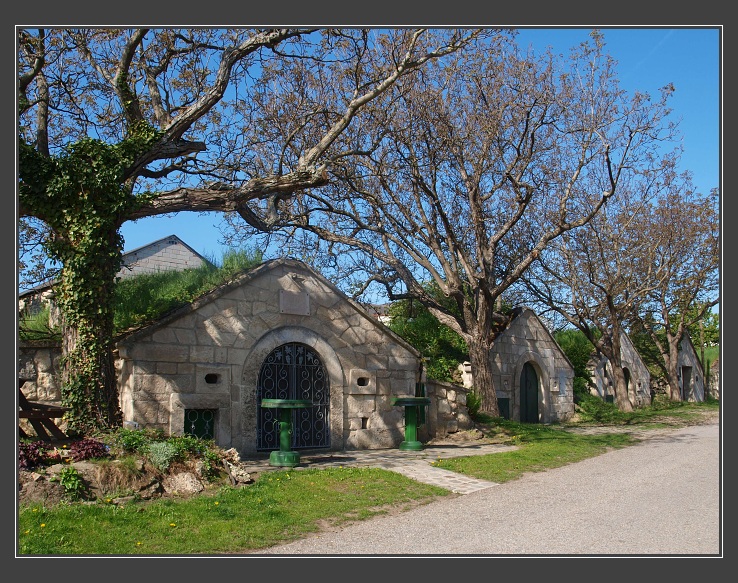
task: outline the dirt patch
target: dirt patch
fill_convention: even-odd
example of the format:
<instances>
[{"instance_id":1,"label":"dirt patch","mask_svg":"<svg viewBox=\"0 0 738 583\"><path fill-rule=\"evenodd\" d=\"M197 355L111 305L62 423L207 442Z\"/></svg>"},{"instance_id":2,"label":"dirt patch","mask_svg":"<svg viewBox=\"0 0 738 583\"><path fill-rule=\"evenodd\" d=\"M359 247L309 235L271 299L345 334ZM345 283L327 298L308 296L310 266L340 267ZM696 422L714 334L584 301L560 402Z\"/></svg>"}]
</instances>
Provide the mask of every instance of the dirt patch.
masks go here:
<instances>
[{"instance_id":1,"label":"dirt patch","mask_svg":"<svg viewBox=\"0 0 738 583\"><path fill-rule=\"evenodd\" d=\"M124 464L119 460L107 460L103 461L84 461L71 463L61 463L30 471L21 469L18 473L18 505L43 504L47 507L71 500L59 478L62 471L69 467L75 467L84 484L84 490L80 492L80 501L90 501L101 500L115 504L123 504L136 500L148 500L164 497L180 497L203 493L215 487L213 483L203 477L196 460L191 463L179 463L171 467L169 472L164 473L141 460L127 460ZM215 485L229 483L229 477L224 473Z\"/></svg>"},{"instance_id":2,"label":"dirt patch","mask_svg":"<svg viewBox=\"0 0 738 583\"><path fill-rule=\"evenodd\" d=\"M20 470L18 478L18 500L19 504L41 504L45 506L54 506L66 500L66 492L62 485L57 482L52 482L37 473L24 470Z\"/></svg>"},{"instance_id":3,"label":"dirt patch","mask_svg":"<svg viewBox=\"0 0 738 583\"><path fill-rule=\"evenodd\" d=\"M639 437L656 436L672 430L687 426L719 423L720 414L719 410L698 410L688 417L684 417L668 415L652 417L646 422L641 424L621 425L600 425L588 424L576 425L576 420L561 428L567 431L585 434L610 433L629 433L638 434ZM479 425L471 429L448 434L443 437L430 440L427 444L439 446L464 444L482 440L486 443L504 443L509 437L503 433L495 434L494 429L483 425Z\"/></svg>"},{"instance_id":4,"label":"dirt patch","mask_svg":"<svg viewBox=\"0 0 738 583\"><path fill-rule=\"evenodd\" d=\"M611 425L591 425L571 426L564 428L568 431L586 434L611 433L626 433L637 434L639 438L646 438L650 436L658 436L683 427L719 423L720 417L720 410L704 410L696 412L688 417L684 417L668 415L651 417L647 423L639 424Z\"/></svg>"}]
</instances>

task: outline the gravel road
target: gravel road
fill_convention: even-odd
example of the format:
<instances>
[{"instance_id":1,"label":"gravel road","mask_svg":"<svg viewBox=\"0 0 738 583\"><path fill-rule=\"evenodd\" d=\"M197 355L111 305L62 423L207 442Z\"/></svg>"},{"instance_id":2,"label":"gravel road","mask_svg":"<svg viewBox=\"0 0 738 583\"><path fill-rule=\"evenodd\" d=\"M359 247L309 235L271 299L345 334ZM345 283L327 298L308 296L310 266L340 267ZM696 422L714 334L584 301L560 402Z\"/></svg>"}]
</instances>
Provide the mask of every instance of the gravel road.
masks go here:
<instances>
[{"instance_id":1,"label":"gravel road","mask_svg":"<svg viewBox=\"0 0 738 583\"><path fill-rule=\"evenodd\" d=\"M546 472L527 475L517 480L447 500L440 500L400 514L376 518L254 553L262 556L277 555L348 557L355 556L587 556L722 556L721 441L719 423L715 422L661 432L638 444Z\"/></svg>"}]
</instances>

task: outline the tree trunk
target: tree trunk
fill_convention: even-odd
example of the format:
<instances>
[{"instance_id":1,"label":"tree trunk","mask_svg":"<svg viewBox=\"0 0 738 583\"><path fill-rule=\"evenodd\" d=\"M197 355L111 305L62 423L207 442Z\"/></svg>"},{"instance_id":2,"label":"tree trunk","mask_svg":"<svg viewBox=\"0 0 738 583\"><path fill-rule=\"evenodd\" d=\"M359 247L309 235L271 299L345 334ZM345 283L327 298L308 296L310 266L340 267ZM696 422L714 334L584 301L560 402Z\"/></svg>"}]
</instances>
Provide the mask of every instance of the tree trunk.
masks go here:
<instances>
[{"instance_id":1,"label":"tree trunk","mask_svg":"<svg viewBox=\"0 0 738 583\"><path fill-rule=\"evenodd\" d=\"M705 363L704 348L705 344L704 339L704 318L701 318L699 321L700 351L700 361L702 365L704 370L709 370Z\"/></svg>"},{"instance_id":2,"label":"tree trunk","mask_svg":"<svg viewBox=\"0 0 738 583\"><path fill-rule=\"evenodd\" d=\"M669 352L669 357L667 363L667 378L669 386L669 396L672 401L682 401L682 394L679 383L678 356L678 347L679 341L676 336L667 335L668 348Z\"/></svg>"},{"instance_id":3,"label":"tree trunk","mask_svg":"<svg viewBox=\"0 0 738 583\"><path fill-rule=\"evenodd\" d=\"M93 335L82 335L87 337L84 341L80 341L81 336L78 328L65 325L63 329L62 360L64 364L62 371L62 404L72 409L67 415L69 435L86 435L96 431L119 427L122 422L122 413L120 408L117 381L112 350L110 332L98 331Z\"/></svg>"},{"instance_id":4,"label":"tree trunk","mask_svg":"<svg viewBox=\"0 0 738 583\"><path fill-rule=\"evenodd\" d=\"M625 412L629 412L633 411L633 403L630 398L630 392L625 377L622 366L622 361L618 357L617 362L611 359L613 382L613 386L615 393L616 402L619 410Z\"/></svg>"},{"instance_id":5,"label":"tree trunk","mask_svg":"<svg viewBox=\"0 0 738 583\"><path fill-rule=\"evenodd\" d=\"M480 339L475 337L467 342L468 346L472 372L474 390L480 398L481 404L479 410L495 418L500 416L499 407L492 375L492 369L490 357L491 345L484 339Z\"/></svg>"},{"instance_id":6,"label":"tree trunk","mask_svg":"<svg viewBox=\"0 0 738 583\"><path fill-rule=\"evenodd\" d=\"M113 353L115 276L122 262L121 243L116 230L102 229L85 238L66 245L65 264L55 293L62 316L62 404L71 410L65 415L70 435L85 435L122 426L122 418Z\"/></svg>"},{"instance_id":7,"label":"tree trunk","mask_svg":"<svg viewBox=\"0 0 738 583\"><path fill-rule=\"evenodd\" d=\"M630 399L628 388L623 370L621 353L620 330L616 325L613 332L608 336L603 336L600 343L600 349L608 361L611 369L610 372L613 382L613 389L615 392L615 399L619 410L625 412L629 412L633 411L633 404Z\"/></svg>"}]
</instances>

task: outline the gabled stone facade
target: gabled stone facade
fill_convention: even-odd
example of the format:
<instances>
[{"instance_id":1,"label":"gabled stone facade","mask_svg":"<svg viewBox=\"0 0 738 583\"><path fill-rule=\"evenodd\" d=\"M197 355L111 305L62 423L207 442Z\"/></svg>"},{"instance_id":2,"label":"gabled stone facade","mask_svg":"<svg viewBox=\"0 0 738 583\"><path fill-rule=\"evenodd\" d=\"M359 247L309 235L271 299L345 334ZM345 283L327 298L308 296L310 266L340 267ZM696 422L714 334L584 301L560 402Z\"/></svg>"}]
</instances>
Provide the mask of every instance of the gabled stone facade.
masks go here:
<instances>
[{"instance_id":1,"label":"gabled stone facade","mask_svg":"<svg viewBox=\"0 0 738 583\"><path fill-rule=\"evenodd\" d=\"M390 404L393 396L414 394L419 368L419 356L416 350L367 313L362 307L348 298L331 283L299 261L281 259L265 263L148 328L136 331L118 344L121 403L127 424L159 428L171 434L183 433L187 415L204 411L213 416L216 444L246 453L257 451L264 435L260 434L266 412L258 407L259 384L279 385L263 375L268 360L294 350L307 351L319 366L310 371L319 370L321 390L327 391L320 418L306 419L306 425L322 424L321 438L311 444L336 450L397 447L404 437L404 409ZM290 347L283 354L281 347Z\"/></svg>"},{"instance_id":2,"label":"gabled stone facade","mask_svg":"<svg viewBox=\"0 0 738 583\"><path fill-rule=\"evenodd\" d=\"M683 401L702 402L705 400L705 377L702 365L694 346L688 333L686 333L680 342L678 356L678 364L677 373L680 385L681 396Z\"/></svg>"},{"instance_id":3,"label":"gabled stone facade","mask_svg":"<svg viewBox=\"0 0 738 583\"><path fill-rule=\"evenodd\" d=\"M627 334L623 332L621 336L621 356L623 368L625 372L628 389L629 399L634 406L639 407L650 405L651 401L650 372ZM593 354L588 364L588 368L592 377L590 385L590 392L608 401L616 402L612 373L612 363L603 355Z\"/></svg>"},{"instance_id":4,"label":"gabled stone facade","mask_svg":"<svg viewBox=\"0 0 738 583\"><path fill-rule=\"evenodd\" d=\"M533 311L528 308L517 308L509 325L495 340L490 356L493 369L493 379L502 416L513 420L537 423L552 423L565 421L574 415L574 399L573 390L574 368L550 332ZM460 365L464 386L473 387L473 380L470 363Z\"/></svg>"},{"instance_id":5,"label":"gabled stone facade","mask_svg":"<svg viewBox=\"0 0 738 583\"><path fill-rule=\"evenodd\" d=\"M175 235L171 235L127 252L123 256L123 265L116 277L124 278L145 273L156 273L166 271L179 270L198 268L210 262Z\"/></svg>"}]
</instances>

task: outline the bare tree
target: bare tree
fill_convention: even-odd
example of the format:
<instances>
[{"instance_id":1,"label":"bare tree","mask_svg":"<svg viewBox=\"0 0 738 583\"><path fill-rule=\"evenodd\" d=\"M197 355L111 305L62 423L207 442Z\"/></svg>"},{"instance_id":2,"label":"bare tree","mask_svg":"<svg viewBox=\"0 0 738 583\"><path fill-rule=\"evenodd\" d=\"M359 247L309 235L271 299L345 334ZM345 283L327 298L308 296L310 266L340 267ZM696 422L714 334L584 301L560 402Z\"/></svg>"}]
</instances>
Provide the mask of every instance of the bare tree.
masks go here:
<instances>
[{"instance_id":1,"label":"bare tree","mask_svg":"<svg viewBox=\"0 0 738 583\"><path fill-rule=\"evenodd\" d=\"M364 121L343 134L334 152L333 184L321 191L307 190L277 209L262 206L259 213L265 227L273 227L273 238L283 237L282 246L317 264L357 297L381 290L391 300L414 298L468 343L475 385L485 412L500 414L488 355L496 337L508 321L494 306L548 246L565 233L588 223L617 191L623 174L632 166L648 165L657 142L669 135L665 104L669 91L653 102L647 95L626 96L618 87L614 62L604 54L603 36L595 30L590 41L574 49L569 60L548 53L538 56L522 53L506 34L476 41L473 48L425 68L421 74L401 81L367 109ZM427 292L432 281L451 302L452 309ZM351 156L346 164L340 155Z\"/></svg>"},{"instance_id":2,"label":"bare tree","mask_svg":"<svg viewBox=\"0 0 738 583\"><path fill-rule=\"evenodd\" d=\"M123 243L119 230L124 221L181 211L229 211L253 223L254 214L249 205L261 200L270 208L303 188L317 188L329 184L330 149L365 107L399 81L437 59L456 52L485 31L404 29L400 30L256 29L45 29L29 27L17 30L19 191L18 208L22 226L26 218L38 219L49 228L44 248L61 269L56 296L64 316L63 402L73 409L68 423L72 431L118 425L120 413L112 355L112 298L114 278L121 264ZM264 111L259 104L275 94L283 101ZM293 94L284 88L309 84L310 90Z\"/></svg>"},{"instance_id":3,"label":"bare tree","mask_svg":"<svg viewBox=\"0 0 738 583\"><path fill-rule=\"evenodd\" d=\"M49 227L41 221L29 217L18 222L18 285L21 290L30 289L47 283L57 277L59 273L58 267L50 263L43 245L50 235Z\"/></svg>"},{"instance_id":4,"label":"bare tree","mask_svg":"<svg viewBox=\"0 0 738 583\"><path fill-rule=\"evenodd\" d=\"M649 245L644 248L647 253L643 263L654 266L654 271L662 276L657 278L659 284L649 292L634 315L637 326L649 335L661 358L657 362L668 382L670 399L678 401L683 397L679 382L678 357L681 342L689 328L702 322L713 306L719 304L720 228L718 202L720 193L715 189L708 197L694 191L689 176L672 176L665 186L665 192L656 205L652 205L641 226L648 234Z\"/></svg>"},{"instance_id":5,"label":"bare tree","mask_svg":"<svg viewBox=\"0 0 738 583\"><path fill-rule=\"evenodd\" d=\"M581 331L599 353L611 363L613 386L618 408L623 411L632 411L635 403L629 392L622 361L622 340L627 320L635 314L639 304L659 283L646 259L650 242L644 227L648 213L648 189L641 189L638 181L622 182L618 196L606 205L586 227L567 234L548 248L521 279L539 312L550 310Z\"/></svg>"},{"instance_id":6,"label":"bare tree","mask_svg":"<svg viewBox=\"0 0 738 583\"><path fill-rule=\"evenodd\" d=\"M663 360L661 364L670 381L676 383L676 367L678 346L689 323L687 314L697 301L703 306L701 314L716 302L718 256L717 241L718 217L710 200L694 193L685 177L675 175L674 168L677 159L669 155L657 171L637 175L627 184L622 185L619 196L610 203L584 228L571 233L549 248L522 280L539 305L554 311L584 333L599 353L605 356L611 364L617 404L620 410L629 411L634 407L634 395L629 392L621 358L621 338L626 329L637 323L651 335ZM678 383L672 387L672 398L679 398ZM665 332L666 343L660 333Z\"/></svg>"}]
</instances>

